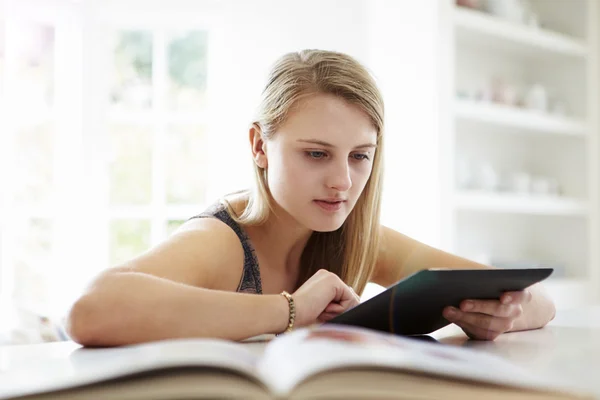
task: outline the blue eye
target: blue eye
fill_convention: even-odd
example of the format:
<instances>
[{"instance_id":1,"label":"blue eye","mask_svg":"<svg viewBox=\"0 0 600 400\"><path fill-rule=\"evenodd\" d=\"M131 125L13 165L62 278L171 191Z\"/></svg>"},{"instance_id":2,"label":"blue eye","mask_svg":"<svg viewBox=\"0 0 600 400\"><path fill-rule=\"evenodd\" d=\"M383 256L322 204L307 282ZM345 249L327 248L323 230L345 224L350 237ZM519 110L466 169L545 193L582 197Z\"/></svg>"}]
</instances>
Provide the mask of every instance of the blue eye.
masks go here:
<instances>
[{"instance_id":1,"label":"blue eye","mask_svg":"<svg viewBox=\"0 0 600 400\"><path fill-rule=\"evenodd\" d=\"M357 153L359 154L353 154L353 156L356 160L361 161L366 160L370 160L369 156L367 154L363 154Z\"/></svg>"},{"instance_id":2,"label":"blue eye","mask_svg":"<svg viewBox=\"0 0 600 400\"><path fill-rule=\"evenodd\" d=\"M310 158L317 159L321 159L325 157L325 152L319 151L307 151L306 153Z\"/></svg>"}]
</instances>

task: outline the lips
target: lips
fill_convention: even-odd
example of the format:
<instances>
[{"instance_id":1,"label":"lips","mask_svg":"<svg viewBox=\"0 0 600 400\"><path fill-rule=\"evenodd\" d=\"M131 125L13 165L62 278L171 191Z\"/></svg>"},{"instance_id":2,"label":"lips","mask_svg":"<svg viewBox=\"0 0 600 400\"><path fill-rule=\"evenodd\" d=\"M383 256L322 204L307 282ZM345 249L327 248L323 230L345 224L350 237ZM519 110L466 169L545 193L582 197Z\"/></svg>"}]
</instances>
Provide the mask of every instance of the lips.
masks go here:
<instances>
[{"instance_id":1,"label":"lips","mask_svg":"<svg viewBox=\"0 0 600 400\"><path fill-rule=\"evenodd\" d=\"M316 199L315 201L321 201L331 203L341 202L345 202L346 200L347 199L339 198L324 198L320 199Z\"/></svg>"},{"instance_id":2,"label":"lips","mask_svg":"<svg viewBox=\"0 0 600 400\"><path fill-rule=\"evenodd\" d=\"M314 200L315 204L319 206L322 209L329 212L336 211L340 210L343 204L347 200L339 199L317 199L319 200Z\"/></svg>"}]
</instances>

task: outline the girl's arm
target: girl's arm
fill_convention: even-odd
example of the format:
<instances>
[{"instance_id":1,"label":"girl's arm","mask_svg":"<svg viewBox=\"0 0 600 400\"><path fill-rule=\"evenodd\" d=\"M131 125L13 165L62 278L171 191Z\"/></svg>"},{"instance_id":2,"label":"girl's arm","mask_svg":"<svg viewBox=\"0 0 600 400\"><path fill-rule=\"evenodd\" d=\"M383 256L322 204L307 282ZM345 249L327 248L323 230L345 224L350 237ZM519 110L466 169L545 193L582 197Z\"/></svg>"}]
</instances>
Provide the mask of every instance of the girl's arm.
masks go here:
<instances>
[{"instance_id":1,"label":"girl's arm","mask_svg":"<svg viewBox=\"0 0 600 400\"><path fill-rule=\"evenodd\" d=\"M287 327L290 314L288 300L279 294L261 295L235 293L242 273L244 256L239 240L233 231L219 221L210 219L188 221L181 230L159 246L119 267L111 269L99 275L71 308L67 322L67 331L73 340L86 346L114 346L174 338L212 337L238 340L262 334L283 332ZM319 271L293 294L296 305L296 326L308 325L332 314L336 315L358 304L359 299L337 276L326 271Z\"/></svg>"},{"instance_id":2,"label":"girl's arm","mask_svg":"<svg viewBox=\"0 0 600 400\"><path fill-rule=\"evenodd\" d=\"M258 296L234 293L242 273L243 261L243 251L236 235L219 221L207 219L189 221L185 229L150 251L116 268L109 269L98 276L71 308L67 322L67 331L74 340L87 346L113 346L171 338L213 336L239 339L263 333L279 332L285 329L288 316L287 302L280 296Z\"/></svg>"},{"instance_id":3,"label":"girl's arm","mask_svg":"<svg viewBox=\"0 0 600 400\"><path fill-rule=\"evenodd\" d=\"M465 326L478 333L467 332L476 337L495 338L494 333L539 328L545 325L555 317L555 306L544 290L541 284L536 284L523 292L506 293L501 300L506 300L509 295L513 298L505 305L500 301L473 301L474 307L470 310L466 309L467 302L463 302L460 310L455 310L458 316L447 318L460 325L463 321ZM381 244L380 251L372 281L386 287L411 274L423 269L433 268L474 269L494 268L440 250L424 244L389 228L381 226ZM483 328L484 332L476 328Z\"/></svg>"}]
</instances>

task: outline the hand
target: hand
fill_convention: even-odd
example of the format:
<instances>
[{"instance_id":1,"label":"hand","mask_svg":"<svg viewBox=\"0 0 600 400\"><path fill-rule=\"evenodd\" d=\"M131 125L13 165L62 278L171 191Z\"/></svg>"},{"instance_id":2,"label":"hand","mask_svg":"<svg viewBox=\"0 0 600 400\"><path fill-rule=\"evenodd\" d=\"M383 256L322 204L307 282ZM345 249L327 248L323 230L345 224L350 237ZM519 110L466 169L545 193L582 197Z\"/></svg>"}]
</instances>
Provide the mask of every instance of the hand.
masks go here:
<instances>
[{"instance_id":1,"label":"hand","mask_svg":"<svg viewBox=\"0 0 600 400\"><path fill-rule=\"evenodd\" d=\"M443 313L444 317L449 321L454 323L462 328L465 333L472 339L485 340L493 340L503 333L510 331L513 327L515 320L521 316L523 312L523 306L531 301L532 294L527 290L524 291L506 292L501 296L500 300L465 300L460 305L460 310L453 307L446 307Z\"/></svg>"},{"instance_id":2,"label":"hand","mask_svg":"<svg viewBox=\"0 0 600 400\"><path fill-rule=\"evenodd\" d=\"M296 313L296 319L295 326L299 327L313 324L317 322L324 322L329 320L351 308L359 304L360 300L359 296L335 274L321 268L310 278L292 295L295 301Z\"/></svg>"}]
</instances>

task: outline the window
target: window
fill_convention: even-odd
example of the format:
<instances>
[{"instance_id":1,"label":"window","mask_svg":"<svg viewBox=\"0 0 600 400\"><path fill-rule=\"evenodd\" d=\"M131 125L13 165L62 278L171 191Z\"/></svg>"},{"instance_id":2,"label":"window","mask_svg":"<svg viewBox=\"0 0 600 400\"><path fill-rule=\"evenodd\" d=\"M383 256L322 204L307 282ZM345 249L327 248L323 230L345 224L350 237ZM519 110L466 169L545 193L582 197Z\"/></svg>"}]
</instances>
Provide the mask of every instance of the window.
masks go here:
<instances>
[{"instance_id":1,"label":"window","mask_svg":"<svg viewBox=\"0 0 600 400\"><path fill-rule=\"evenodd\" d=\"M179 30L161 29L147 30L111 29L109 48L111 63L106 111L106 138L109 150L106 163L109 173L109 206L110 264L120 263L143 251L173 231L176 226L205 206L207 184L206 173L208 165L203 161L207 152L207 134L206 103L208 41L209 35L206 30Z\"/></svg>"},{"instance_id":2,"label":"window","mask_svg":"<svg viewBox=\"0 0 600 400\"><path fill-rule=\"evenodd\" d=\"M19 19L12 19L3 26L1 50L2 75L4 79L1 86L4 97L4 113L1 141L3 163L3 209L12 211L3 213L2 224L2 259L3 271L12 271L2 275L2 295L11 294L15 300L28 306L36 301L30 292L44 298L48 291L49 269L54 249L54 221L53 204L57 200L55 171L56 155L55 146L57 142L54 83L55 27L48 22Z\"/></svg>"},{"instance_id":3,"label":"window","mask_svg":"<svg viewBox=\"0 0 600 400\"><path fill-rule=\"evenodd\" d=\"M207 116L209 74L210 28L197 20L186 22L180 13L163 13L159 22L144 17L144 3L139 3L125 16L120 6L101 15L94 10L97 5L60 0L49 5L40 0L21 0L11 3L10 16L0 8L0 302L42 315L61 317L88 280L103 269L136 256L170 235L188 218L205 208L209 189L207 146L210 129Z\"/></svg>"}]
</instances>

